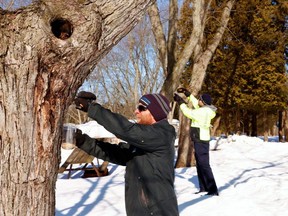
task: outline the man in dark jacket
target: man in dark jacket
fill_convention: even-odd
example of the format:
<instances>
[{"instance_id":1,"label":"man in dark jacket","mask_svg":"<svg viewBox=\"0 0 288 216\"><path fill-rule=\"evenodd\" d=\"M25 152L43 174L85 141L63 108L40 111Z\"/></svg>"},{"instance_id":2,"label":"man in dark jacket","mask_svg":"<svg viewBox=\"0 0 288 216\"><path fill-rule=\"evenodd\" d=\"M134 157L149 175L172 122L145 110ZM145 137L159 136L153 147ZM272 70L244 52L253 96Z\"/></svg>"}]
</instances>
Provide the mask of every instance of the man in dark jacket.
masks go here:
<instances>
[{"instance_id":1,"label":"man in dark jacket","mask_svg":"<svg viewBox=\"0 0 288 216\"><path fill-rule=\"evenodd\" d=\"M169 102L166 97L160 94L147 94L141 97L135 113L137 119L137 123L132 123L122 115L116 114L96 103L91 103L88 92L80 92L75 100L76 106L81 110L88 113L89 117L95 120L113 134L124 142L117 145L103 142L90 138L88 135L79 133L76 136L76 142L77 146L89 154L101 159L117 164L126 166L125 183L125 200L126 212L128 216L146 216L150 215L159 216L175 216L179 215L178 210L177 200L174 189L174 143L176 135L174 127L169 124L166 118L170 110Z\"/></svg>"}]
</instances>

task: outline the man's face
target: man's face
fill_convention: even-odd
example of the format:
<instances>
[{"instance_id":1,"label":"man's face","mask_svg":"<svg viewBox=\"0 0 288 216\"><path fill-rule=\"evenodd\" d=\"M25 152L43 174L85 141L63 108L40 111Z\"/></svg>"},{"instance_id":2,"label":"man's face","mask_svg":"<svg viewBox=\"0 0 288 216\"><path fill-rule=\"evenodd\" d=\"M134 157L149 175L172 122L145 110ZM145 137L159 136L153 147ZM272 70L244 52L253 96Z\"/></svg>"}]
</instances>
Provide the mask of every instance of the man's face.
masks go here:
<instances>
[{"instance_id":1,"label":"man's face","mask_svg":"<svg viewBox=\"0 0 288 216\"><path fill-rule=\"evenodd\" d=\"M140 103L139 103L135 111L136 119L138 124L149 125L150 125L156 122L154 118L150 112L145 105L144 105Z\"/></svg>"}]
</instances>

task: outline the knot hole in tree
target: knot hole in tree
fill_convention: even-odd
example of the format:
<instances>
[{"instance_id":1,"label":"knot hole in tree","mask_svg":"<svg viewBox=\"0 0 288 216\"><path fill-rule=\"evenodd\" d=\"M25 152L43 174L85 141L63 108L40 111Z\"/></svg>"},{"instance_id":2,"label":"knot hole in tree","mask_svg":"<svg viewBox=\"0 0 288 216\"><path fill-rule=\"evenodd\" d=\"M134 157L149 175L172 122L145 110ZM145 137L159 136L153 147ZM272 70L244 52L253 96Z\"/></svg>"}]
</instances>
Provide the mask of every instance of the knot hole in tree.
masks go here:
<instances>
[{"instance_id":1,"label":"knot hole in tree","mask_svg":"<svg viewBox=\"0 0 288 216\"><path fill-rule=\"evenodd\" d=\"M60 18L56 18L58 19L54 19L51 23L51 26L52 32L55 36L56 37L60 39L65 40L72 36L73 30L73 26L70 21L65 19Z\"/></svg>"}]
</instances>

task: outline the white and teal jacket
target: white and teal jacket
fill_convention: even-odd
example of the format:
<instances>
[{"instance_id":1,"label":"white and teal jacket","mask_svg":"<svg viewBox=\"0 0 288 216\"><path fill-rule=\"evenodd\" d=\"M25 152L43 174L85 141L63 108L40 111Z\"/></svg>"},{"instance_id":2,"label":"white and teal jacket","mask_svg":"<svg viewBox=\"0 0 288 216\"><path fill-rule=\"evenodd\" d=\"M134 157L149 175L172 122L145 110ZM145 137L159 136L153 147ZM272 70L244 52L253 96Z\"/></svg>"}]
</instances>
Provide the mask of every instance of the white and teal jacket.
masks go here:
<instances>
[{"instance_id":1,"label":"white and teal jacket","mask_svg":"<svg viewBox=\"0 0 288 216\"><path fill-rule=\"evenodd\" d=\"M187 104L183 103L179 106L181 110L185 116L192 120L191 125L191 137L193 141L199 140L204 141L209 141L210 139L210 130L211 120L216 116L216 112L217 108L215 106L211 105L206 105L202 107L199 107L198 103L198 99L196 98L191 94L188 98L188 100L192 102L193 108L188 108Z\"/></svg>"}]
</instances>

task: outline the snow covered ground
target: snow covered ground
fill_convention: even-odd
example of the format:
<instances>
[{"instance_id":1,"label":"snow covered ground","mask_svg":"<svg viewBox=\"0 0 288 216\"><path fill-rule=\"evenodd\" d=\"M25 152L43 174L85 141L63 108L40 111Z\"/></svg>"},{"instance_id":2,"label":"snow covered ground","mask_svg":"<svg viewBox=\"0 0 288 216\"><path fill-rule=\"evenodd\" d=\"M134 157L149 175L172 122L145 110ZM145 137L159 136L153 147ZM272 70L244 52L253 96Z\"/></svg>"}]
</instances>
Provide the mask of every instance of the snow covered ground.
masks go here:
<instances>
[{"instance_id":1,"label":"snow covered ground","mask_svg":"<svg viewBox=\"0 0 288 216\"><path fill-rule=\"evenodd\" d=\"M242 136L234 136L233 139L223 139L219 142L218 151L210 151L210 163L220 192L220 196L204 196L200 194L196 195L198 182L195 167L189 168L182 168L176 169L175 188L178 199L179 212L181 216L284 216L288 215L288 143L270 142L263 142L261 138ZM71 179L67 179L67 172L58 175L58 179L56 185L56 216L93 216L97 215L112 216L125 216L124 189L124 179L125 167L109 164L109 176L97 178L81 178L82 172L80 171L73 173ZM72 150L62 150L62 161L63 163L66 159ZM215 147L216 139L210 142L212 150Z\"/></svg>"}]
</instances>

